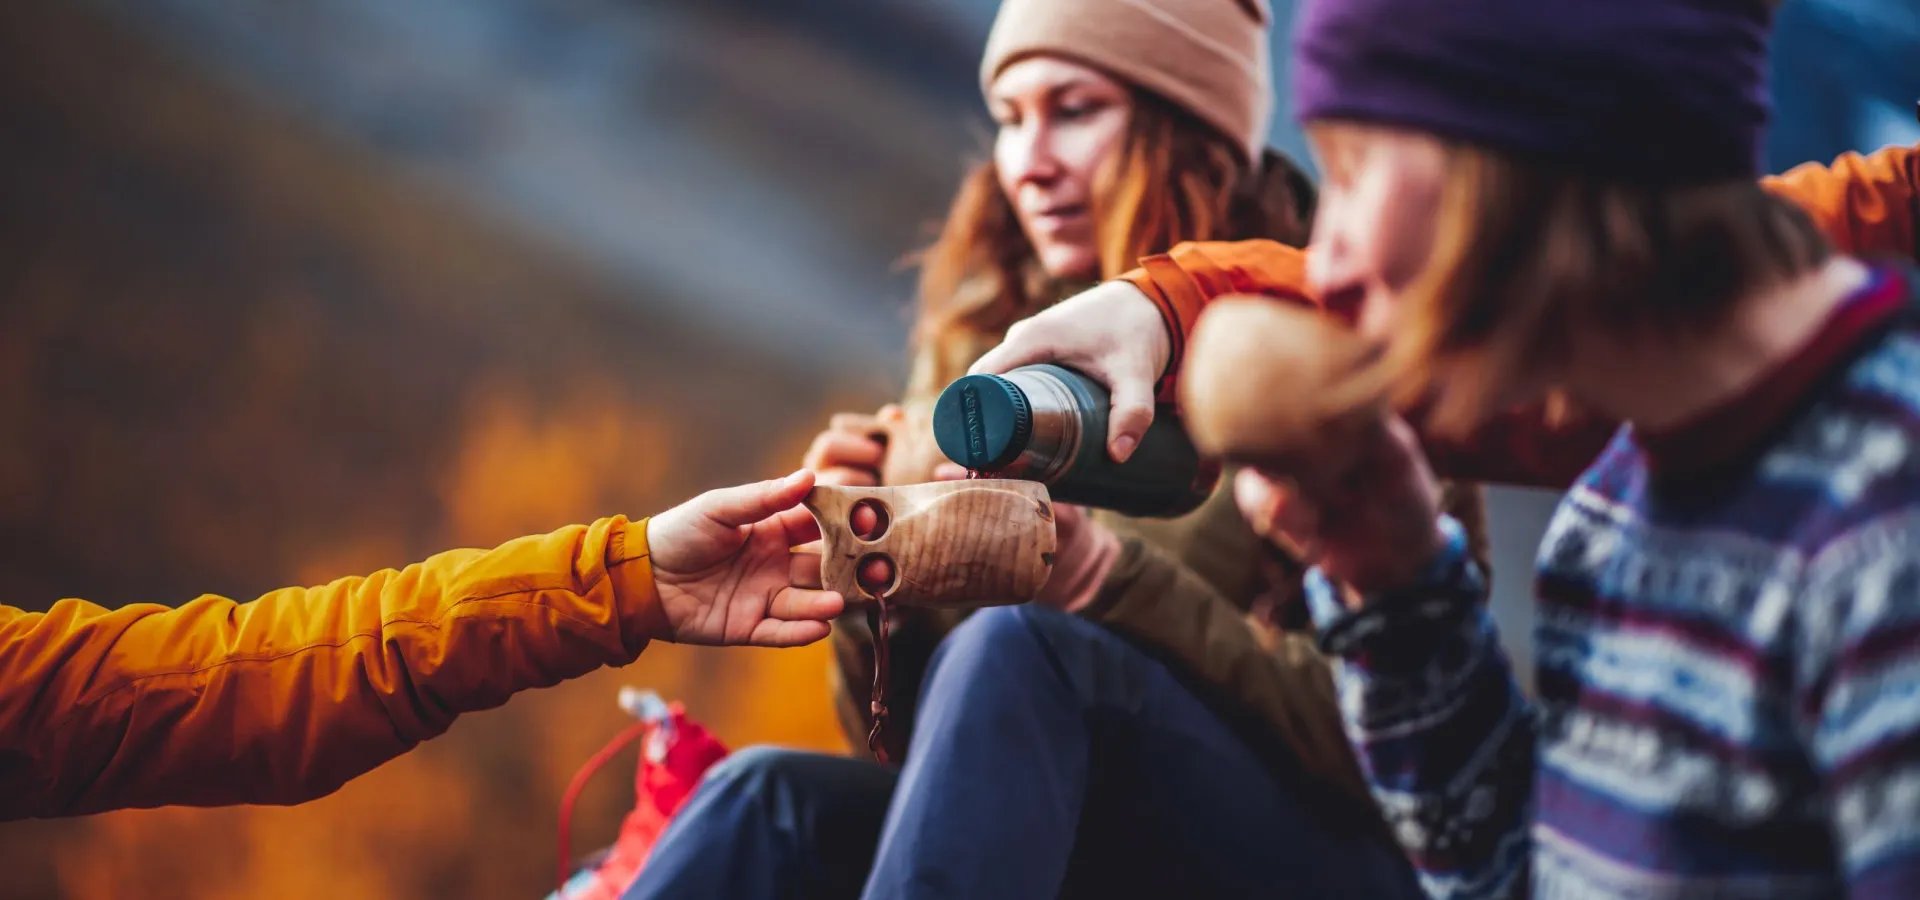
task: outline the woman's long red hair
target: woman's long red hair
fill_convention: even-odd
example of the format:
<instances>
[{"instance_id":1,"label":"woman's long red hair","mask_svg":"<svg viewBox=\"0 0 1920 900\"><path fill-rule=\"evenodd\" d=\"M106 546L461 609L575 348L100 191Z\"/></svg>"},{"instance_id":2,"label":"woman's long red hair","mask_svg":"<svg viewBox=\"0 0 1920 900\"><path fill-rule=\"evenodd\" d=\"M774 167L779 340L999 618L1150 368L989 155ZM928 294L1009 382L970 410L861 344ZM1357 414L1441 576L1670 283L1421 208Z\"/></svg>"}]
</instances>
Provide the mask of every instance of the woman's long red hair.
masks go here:
<instances>
[{"instance_id":1,"label":"woman's long red hair","mask_svg":"<svg viewBox=\"0 0 1920 900\"><path fill-rule=\"evenodd\" d=\"M1297 167L1278 153L1267 153L1256 169L1242 161L1233 141L1176 105L1136 88L1127 137L1118 158L1102 172L1095 207L1101 279L1112 278L1135 266L1139 259L1184 241L1267 238L1302 247L1308 237L1315 195L1311 184ZM936 240L919 254L920 274L916 349L939 360L933 375L941 384L960 375L972 359L958 349L996 341L1011 325L1060 299L1062 287L1044 276L992 163L983 161L967 174Z\"/></svg>"}]
</instances>

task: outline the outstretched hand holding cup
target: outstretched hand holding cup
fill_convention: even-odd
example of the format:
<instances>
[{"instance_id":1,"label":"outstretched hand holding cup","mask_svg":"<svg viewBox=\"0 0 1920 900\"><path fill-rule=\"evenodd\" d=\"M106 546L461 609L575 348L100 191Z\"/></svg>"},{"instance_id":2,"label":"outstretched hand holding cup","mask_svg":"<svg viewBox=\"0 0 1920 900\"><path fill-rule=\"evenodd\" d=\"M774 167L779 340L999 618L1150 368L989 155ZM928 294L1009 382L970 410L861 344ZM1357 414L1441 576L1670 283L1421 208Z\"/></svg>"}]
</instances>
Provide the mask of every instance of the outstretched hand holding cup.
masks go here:
<instances>
[{"instance_id":1,"label":"outstretched hand holding cup","mask_svg":"<svg viewBox=\"0 0 1920 900\"><path fill-rule=\"evenodd\" d=\"M819 551L794 552L794 547L820 538L817 522L800 503L814 485L814 473L803 469L785 478L711 491L656 516L648 521L647 535L656 588L669 632L663 638L678 643L786 647L806 645L829 635L829 621L843 610L844 598L837 592L821 590Z\"/></svg>"}]
</instances>

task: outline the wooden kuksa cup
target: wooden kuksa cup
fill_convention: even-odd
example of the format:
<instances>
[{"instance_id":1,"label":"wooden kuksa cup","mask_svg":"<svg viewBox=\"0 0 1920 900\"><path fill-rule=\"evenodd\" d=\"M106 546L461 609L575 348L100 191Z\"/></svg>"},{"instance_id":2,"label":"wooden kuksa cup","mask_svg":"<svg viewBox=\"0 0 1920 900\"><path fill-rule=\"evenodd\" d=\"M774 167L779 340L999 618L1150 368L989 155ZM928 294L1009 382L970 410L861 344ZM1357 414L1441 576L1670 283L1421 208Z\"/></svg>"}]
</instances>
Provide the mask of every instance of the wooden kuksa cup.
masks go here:
<instances>
[{"instance_id":1,"label":"wooden kuksa cup","mask_svg":"<svg viewBox=\"0 0 1920 900\"><path fill-rule=\"evenodd\" d=\"M956 608L1015 604L1033 600L1051 573L1056 545L1055 519L1046 486L1030 481L984 479L916 484L896 487L816 486L804 502L821 526L822 587L839 592L851 603L878 600L906 606ZM876 593L858 583L860 565L876 555L890 559L894 574L891 584ZM861 538L850 523L856 505L872 504L879 515L879 527L870 537Z\"/></svg>"}]
</instances>

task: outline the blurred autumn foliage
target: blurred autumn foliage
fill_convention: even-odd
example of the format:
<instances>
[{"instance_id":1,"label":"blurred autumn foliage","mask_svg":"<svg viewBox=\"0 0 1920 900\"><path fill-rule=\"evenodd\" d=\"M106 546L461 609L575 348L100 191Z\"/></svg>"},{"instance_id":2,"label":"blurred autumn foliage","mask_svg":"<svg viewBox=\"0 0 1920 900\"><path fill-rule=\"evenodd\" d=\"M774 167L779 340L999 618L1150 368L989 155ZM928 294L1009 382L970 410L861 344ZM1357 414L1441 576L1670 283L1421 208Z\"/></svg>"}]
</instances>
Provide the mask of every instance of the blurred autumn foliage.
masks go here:
<instances>
[{"instance_id":1,"label":"blurred autumn foliage","mask_svg":"<svg viewBox=\"0 0 1920 900\"><path fill-rule=\"evenodd\" d=\"M156 50L64 4L0 4L0 421L0 597L31 609L73 595L108 604L182 601L204 591L237 596L399 564L452 545L483 545L616 511L644 515L706 488L789 469L828 410L877 402L875 385L835 384L758 359L720 335L677 324L666 305L619 293L532 239L487 225L431 189L390 175L355 149L200 79ZM0 825L0 897L537 898L551 886L556 798L574 768L624 723L613 701L618 684L646 684L679 699L728 741L840 747L824 680L825 651L700 651L656 645L630 670L604 672L459 721L449 733L323 800L295 809L166 810ZM579 811L581 843L609 837L631 794L628 774L608 774Z\"/></svg>"}]
</instances>

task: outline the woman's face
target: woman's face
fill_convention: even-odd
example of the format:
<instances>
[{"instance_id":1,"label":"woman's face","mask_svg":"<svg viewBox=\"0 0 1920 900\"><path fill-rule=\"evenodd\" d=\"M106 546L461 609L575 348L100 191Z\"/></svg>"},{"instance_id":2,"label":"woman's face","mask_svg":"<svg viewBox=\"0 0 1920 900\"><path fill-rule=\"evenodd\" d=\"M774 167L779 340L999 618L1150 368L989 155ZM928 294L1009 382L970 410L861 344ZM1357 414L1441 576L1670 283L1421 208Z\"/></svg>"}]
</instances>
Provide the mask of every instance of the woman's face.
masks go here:
<instances>
[{"instance_id":1,"label":"woman's face","mask_svg":"<svg viewBox=\"0 0 1920 900\"><path fill-rule=\"evenodd\" d=\"M987 92L989 107L998 126L994 157L1002 188L1042 266L1054 278L1076 280L1096 279L1100 274L1096 222L1093 215L1097 175L1122 149L1132 110L1131 92L1121 83L1087 66L1054 57L1033 55L1005 67Z\"/></svg>"},{"instance_id":2,"label":"woman's face","mask_svg":"<svg viewBox=\"0 0 1920 900\"><path fill-rule=\"evenodd\" d=\"M1395 129L1341 124L1314 128L1310 133L1323 177L1312 237L1307 280L1332 311L1355 320L1361 334L1383 341L1393 329L1405 288L1423 272L1434 244L1434 229L1446 169L1443 145L1429 136Z\"/></svg>"}]
</instances>

